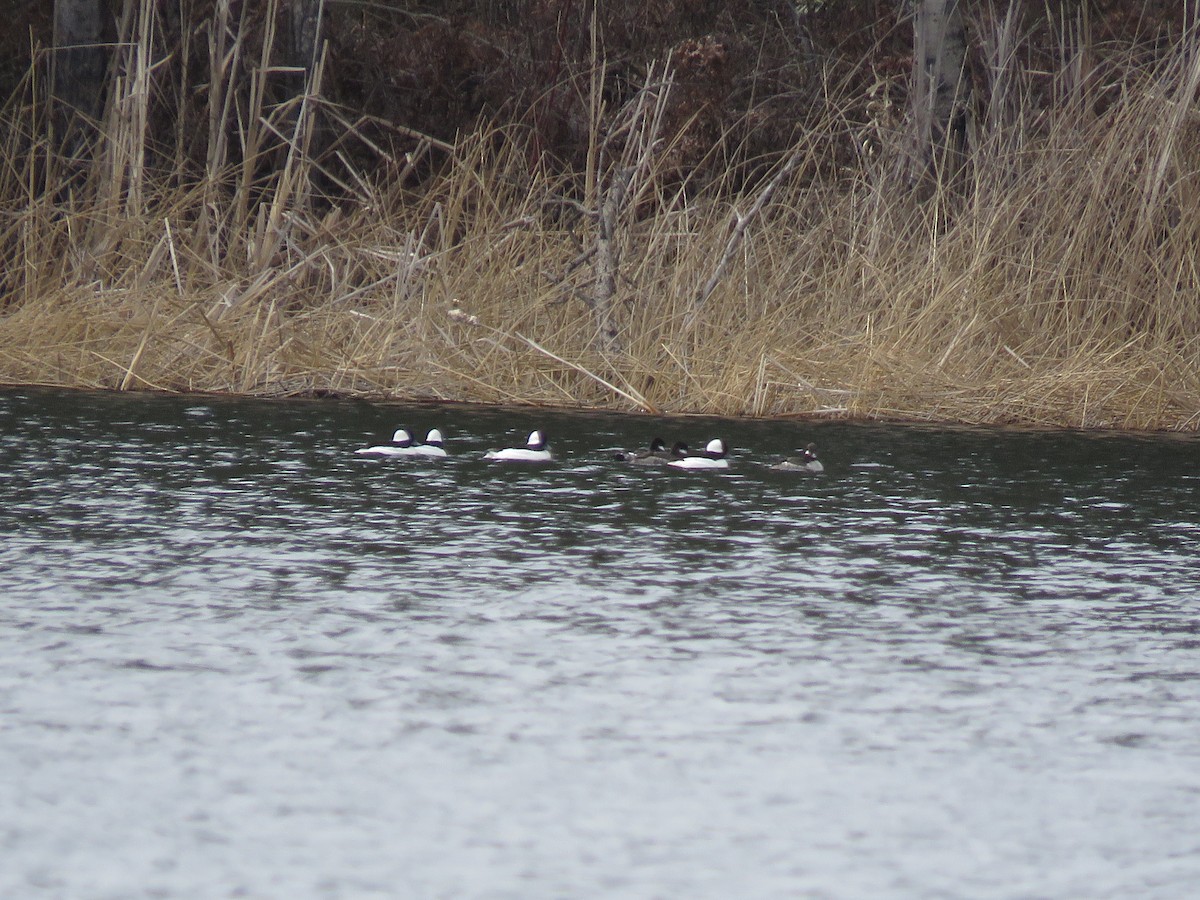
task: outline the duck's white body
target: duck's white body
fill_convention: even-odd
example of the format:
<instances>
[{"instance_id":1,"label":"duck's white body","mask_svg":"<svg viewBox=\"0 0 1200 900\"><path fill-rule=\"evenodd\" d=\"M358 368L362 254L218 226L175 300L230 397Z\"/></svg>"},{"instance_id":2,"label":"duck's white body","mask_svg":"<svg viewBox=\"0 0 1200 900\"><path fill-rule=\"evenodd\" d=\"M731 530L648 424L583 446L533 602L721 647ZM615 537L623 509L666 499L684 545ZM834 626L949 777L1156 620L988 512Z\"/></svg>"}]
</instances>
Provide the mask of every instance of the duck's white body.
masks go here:
<instances>
[{"instance_id":1,"label":"duck's white body","mask_svg":"<svg viewBox=\"0 0 1200 900\"><path fill-rule=\"evenodd\" d=\"M536 430L530 434L525 447L521 448L509 448L498 450L490 450L485 455L485 459L496 461L534 462L547 462L552 461L553 457L543 434L540 430Z\"/></svg>"},{"instance_id":2,"label":"duck's white body","mask_svg":"<svg viewBox=\"0 0 1200 900\"><path fill-rule=\"evenodd\" d=\"M711 470L728 469L729 465L728 460L722 459L713 459L702 456L693 456L670 462L668 465L674 468L682 469L695 470L707 469Z\"/></svg>"},{"instance_id":3,"label":"duck's white body","mask_svg":"<svg viewBox=\"0 0 1200 900\"><path fill-rule=\"evenodd\" d=\"M686 457L669 462L669 466L674 468L692 470L720 470L729 468L729 463L726 457L727 450L724 441L720 439L714 439L707 444L703 455Z\"/></svg>"},{"instance_id":4,"label":"duck's white body","mask_svg":"<svg viewBox=\"0 0 1200 900\"><path fill-rule=\"evenodd\" d=\"M493 450L484 455L486 459L497 461L511 461L542 462L551 461L553 457L549 450L533 450L526 448L507 448L500 450Z\"/></svg>"},{"instance_id":5,"label":"duck's white body","mask_svg":"<svg viewBox=\"0 0 1200 900\"><path fill-rule=\"evenodd\" d=\"M355 453L359 455L384 456L409 456L418 455L419 448L413 444L412 437L406 429L399 429L394 433L391 444L373 446L356 450Z\"/></svg>"}]
</instances>

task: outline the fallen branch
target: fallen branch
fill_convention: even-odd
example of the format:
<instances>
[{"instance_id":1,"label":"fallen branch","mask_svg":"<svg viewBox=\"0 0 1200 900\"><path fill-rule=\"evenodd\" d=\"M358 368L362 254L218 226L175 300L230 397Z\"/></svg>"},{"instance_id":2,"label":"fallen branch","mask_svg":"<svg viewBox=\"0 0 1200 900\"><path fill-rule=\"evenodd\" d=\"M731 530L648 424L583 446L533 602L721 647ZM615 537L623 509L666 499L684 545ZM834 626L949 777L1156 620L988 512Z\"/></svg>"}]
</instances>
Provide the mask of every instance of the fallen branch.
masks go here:
<instances>
[{"instance_id":1,"label":"fallen branch","mask_svg":"<svg viewBox=\"0 0 1200 900\"><path fill-rule=\"evenodd\" d=\"M580 365L554 353L519 332L507 332L482 323L476 316L467 314L457 307L449 311L450 318L468 325L481 328L505 338L516 338L535 351L578 372L633 403L644 411L653 414L659 414L659 410L631 387L628 391L618 387L602 377Z\"/></svg>"}]
</instances>

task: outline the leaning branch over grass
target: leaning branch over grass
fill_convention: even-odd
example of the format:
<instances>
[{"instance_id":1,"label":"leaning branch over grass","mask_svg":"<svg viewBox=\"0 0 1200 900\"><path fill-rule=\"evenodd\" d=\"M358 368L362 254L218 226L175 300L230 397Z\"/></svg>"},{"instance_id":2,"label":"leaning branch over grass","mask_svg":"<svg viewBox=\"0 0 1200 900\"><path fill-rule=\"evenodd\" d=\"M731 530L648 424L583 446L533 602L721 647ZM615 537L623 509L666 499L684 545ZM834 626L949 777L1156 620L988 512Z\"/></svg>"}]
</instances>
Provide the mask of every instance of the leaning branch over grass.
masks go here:
<instances>
[{"instance_id":1,"label":"leaning branch over grass","mask_svg":"<svg viewBox=\"0 0 1200 900\"><path fill-rule=\"evenodd\" d=\"M458 321L463 321L472 326L484 329L503 338L512 338L520 341L531 349L552 360L568 367L634 404L639 409L648 413L657 414L661 411L634 390L623 390L602 377L580 365L554 353L519 332L508 332L497 329L480 322L476 316L467 315L456 308L450 311L450 317Z\"/></svg>"},{"instance_id":2,"label":"leaning branch over grass","mask_svg":"<svg viewBox=\"0 0 1200 900\"><path fill-rule=\"evenodd\" d=\"M746 214L733 210L732 228L723 252L707 281L697 291L684 322L684 332L690 332L703 308L727 273L730 262L744 241L747 228L760 214L782 182L789 176L801 158L801 150L793 151L779 171L760 191Z\"/></svg>"}]
</instances>

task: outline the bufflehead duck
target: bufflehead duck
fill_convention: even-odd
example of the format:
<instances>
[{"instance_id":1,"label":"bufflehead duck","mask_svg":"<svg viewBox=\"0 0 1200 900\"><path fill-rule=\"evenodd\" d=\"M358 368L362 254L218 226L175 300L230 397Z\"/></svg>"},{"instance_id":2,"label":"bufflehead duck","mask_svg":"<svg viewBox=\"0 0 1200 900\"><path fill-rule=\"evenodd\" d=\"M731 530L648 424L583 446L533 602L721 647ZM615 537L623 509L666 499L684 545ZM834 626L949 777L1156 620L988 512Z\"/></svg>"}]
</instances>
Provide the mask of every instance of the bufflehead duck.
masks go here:
<instances>
[{"instance_id":1,"label":"bufflehead duck","mask_svg":"<svg viewBox=\"0 0 1200 900\"><path fill-rule=\"evenodd\" d=\"M414 447L410 431L406 428L400 428L394 432L391 442L387 444L373 446L356 450L355 453L361 455L386 456L404 456L415 455L418 448Z\"/></svg>"},{"instance_id":2,"label":"bufflehead duck","mask_svg":"<svg viewBox=\"0 0 1200 900\"><path fill-rule=\"evenodd\" d=\"M619 451L614 454L614 458L634 465L645 466L660 466L665 465L674 459L686 458L688 450L688 445L682 441L676 442L668 452L664 439L656 436L651 443L648 450L626 451Z\"/></svg>"},{"instance_id":3,"label":"bufflehead duck","mask_svg":"<svg viewBox=\"0 0 1200 900\"><path fill-rule=\"evenodd\" d=\"M824 466L818 458L814 444L809 443L798 457L792 457L770 467L775 470L788 471L802 471L812 473L820 473L824 471Z\"/></svg>"},{"instance_id":4,"label":"bufflehead duck","mask_svg":"<svg viewBox=\"0 0 1200 900\"><path fill-rule=\"evenodd\" d=\"M675 468L688 469L729 469L729 463L726 457L727 449L723 440L718 438L711 441L707 445L702 456L690 456L671 461L668 465Z\"/></svg>"},{"instance_id":5,"label":"bufflehead duck","mask_svg":"<svg viewBox=\"0 0 1200 900\"><path fill-rule=\"evenodd\" d=\"M412 447L413 454L434 458L442 458L447 456L447 453L443 446L443 437L440 431L436 428L429 431L427 435L425 444Z\"/></svg>"},{"instance_id":6,"label":"bufflehead duck","mask_svg":"<svg viewBox=\"0 0 1200 900\"><path fill-rule=\"evenodd\" d=\"M553 457L543 434L539 429L531 432L524 448L510 448L499 450L489 450L485 455L485 459L500 461L545 462L552 461Z\"/></svg>"}]
</instances>

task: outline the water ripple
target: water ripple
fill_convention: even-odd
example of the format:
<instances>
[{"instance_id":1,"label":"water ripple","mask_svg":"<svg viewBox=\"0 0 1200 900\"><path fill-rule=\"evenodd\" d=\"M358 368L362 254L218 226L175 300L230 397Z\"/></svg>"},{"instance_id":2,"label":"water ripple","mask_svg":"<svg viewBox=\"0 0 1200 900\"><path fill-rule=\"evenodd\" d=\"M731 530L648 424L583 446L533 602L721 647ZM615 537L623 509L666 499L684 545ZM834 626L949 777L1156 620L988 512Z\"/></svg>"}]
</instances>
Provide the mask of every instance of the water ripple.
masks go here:
<instances>
[{"instance_id":1,"label":"water ripple","mask_svg":"<svg viewBox=\"0 0 1200 900\"><path fill-rule=\"evenodd\" d=\"M1200 780L1193 724L1200 715L1198 491L1194 440L603 416L329 403L257 403L0 391L0 629L7 647L0 668L5 863L1 896L807 896L1186 897L1200 874L1192 821ZM699 446L717 433L736 438L735 473L719 477L620 468L603 448L644 445L655 433ZM350 452L402 423L444 428L454 457L441 463L376 463ZM481 462L483 449L543 426L562 460L548 468L501 468ZM819 443L828 473L796 478L766 466L807 438Z\"/></svg>"}]
</instances>

